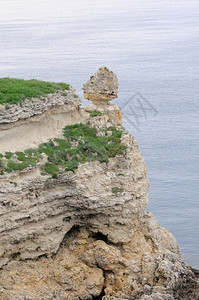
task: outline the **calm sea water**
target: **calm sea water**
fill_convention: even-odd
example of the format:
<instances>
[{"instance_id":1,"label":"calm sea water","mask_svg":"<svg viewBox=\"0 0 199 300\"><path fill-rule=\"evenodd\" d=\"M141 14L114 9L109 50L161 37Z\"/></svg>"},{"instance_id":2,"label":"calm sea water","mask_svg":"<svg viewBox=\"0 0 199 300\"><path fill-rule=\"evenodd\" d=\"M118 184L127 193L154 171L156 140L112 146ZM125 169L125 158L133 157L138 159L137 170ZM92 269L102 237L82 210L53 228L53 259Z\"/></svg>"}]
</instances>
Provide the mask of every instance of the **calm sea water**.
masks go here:
<instances>
[{"instance_id":1,"label":"calm sea water","mask_svg":"<svg viewBox=\"0 0 199 300\"><path fill-rule=\"evenodd\" d=\"M20 0L0 0L1 7L0 14L0 77L34 78L53 81L63 81L72 84L80 95L82 95L81 87L96 70L101 65L106 65L118 74L120 85L120 91L119 98L114 102L122 107L125 126L138 140L142 154L146 160L150 182L150 202L148 209L152 211L163 226L171 230L178 240L185 260L194 267L199 268L199 92L199 9L198 0L169 0L165 1L153 0L75 0L71 1L61 0L54 1L46 0L34 0L30 1Z\"/></svg>"}]
</instances>

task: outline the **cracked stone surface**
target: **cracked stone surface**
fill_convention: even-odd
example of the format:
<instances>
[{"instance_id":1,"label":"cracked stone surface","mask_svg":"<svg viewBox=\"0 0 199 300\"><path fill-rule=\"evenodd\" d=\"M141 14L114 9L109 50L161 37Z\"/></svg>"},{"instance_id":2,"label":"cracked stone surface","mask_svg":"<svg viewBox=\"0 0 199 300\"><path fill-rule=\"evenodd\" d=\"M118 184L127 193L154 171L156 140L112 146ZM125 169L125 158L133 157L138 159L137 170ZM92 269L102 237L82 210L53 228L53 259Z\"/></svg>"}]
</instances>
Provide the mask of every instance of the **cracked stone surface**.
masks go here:
<instances>
[{"instance_id":1,"label":"cracked stone surface","mask_svg":"<svg viewBox=\"0 0 199 300\"><path fill-rule=\"evenodd\" d=\"M70 86L69 90L63 91L59 91L55 93L51 94L38 98L27 99L23 100L22 104L15 104L9 105L9 109L6 108L6 105L0 105L0 131L11 128L11 127L38 121L42 118L47 117L51 114L58 114L69 111L76 110L81 104L81 99L78 97L74 99L74 95L76 95L76 91Z\"/></svg>"},{"instance_id":2,"label":"cracked stone surface","mask_svg":"<svg viewBox=\"0 0 199 300\"><path fill-rule=\"evenodd\" d=\"M146 212L149 184L145 162L140 153L137 141L128 132L123 133L121 140L127 148L125 157L119 155L110 159L109 163L90 162L80 165L75 173L69 172L59 175L57 179L53 179L49 176L41 176L38 168L32 168L0 177L0 299L5 300L82 300L93 299L114 300L118 299L123 300L131 299L152 300L198 299L198 287L196 278L188 265L183 261L178 244L171 233L160 226L155 218L150 212ZM89 112L97 108L93 105L81 111L82 120L90 121L90 125L97 129L99 135L103 133L104 128L114 125L123 130L119 113L119 108L110 105L108 109L102 108L102 116L89 117ZM117 194L113 193L113 187L122 189Z\"/></svg>"},{"instance_id":3,"label":"cracked stone surface","mask_svg":"<svg viewBox=\"0 0 199 300\"><path fill-rule=\"evenodd\" d=\"M118 80L116 74L111 71L106 67L105 66L101 66L98 70L83 87L84 97L87 99L92 101L94 105L106 105L109 101L114 99L118 97Z\"/></svg>"},{"instance_id":4,"label":"cracked stone surface","mask_svg":"<svg viewBox=\"0 0 199 300\"><path fill-rule=\"evenodd\" d=\"M0 105L0 153L4 153L7 151L22 151L28 148L32 148L37 147L40 143L45 142L56 135L59 136L65 126L76 123L81 122L81 116L80 111L81 99L73 96L77 94L71 86L70 89L66 91L59 91L53 94L49 94L44 97L23 100L22 106L19 104L10 105L8 110L5 105Z\"/></svg>"}]
</instances>

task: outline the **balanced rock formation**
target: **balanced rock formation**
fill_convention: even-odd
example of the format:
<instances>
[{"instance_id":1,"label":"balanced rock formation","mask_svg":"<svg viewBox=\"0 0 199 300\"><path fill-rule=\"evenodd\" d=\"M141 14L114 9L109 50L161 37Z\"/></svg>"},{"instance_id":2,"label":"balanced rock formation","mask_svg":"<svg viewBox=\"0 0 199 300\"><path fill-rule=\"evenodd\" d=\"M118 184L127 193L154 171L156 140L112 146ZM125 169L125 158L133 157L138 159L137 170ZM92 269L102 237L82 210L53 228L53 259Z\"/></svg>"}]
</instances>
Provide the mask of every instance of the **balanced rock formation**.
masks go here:
<instances>
[{"instance_id":1,"label":"balanced rock formation","mask_svg":"<svg viewBox=\"0 0 199 300\"><path fill-rule=\"evenodd\" d=\"M87 99L92 101L94 105L103 105L108 103L109 101L114 99L118 97L118 80L116 74L115 74L106 67L105 66L101 66L97 72L96 71L95 75L91 76L89 81L85 84L83 88L84 96Z\"/></svg>"},{"instance_id":2,"label":"balanced rock formation","mask_svg":"<svg viewBox=\"0 0 199 300\"><path fill-rule=\"evenodd\" d=\"M92 299L115 300L132 300L136 299L145 300L194 300L198 300L198 288L197 281L190 267L183 261L178 244L171 233L160 226L155 218L150 212L146 212L149 184L145 162L140 154L138 145L134 137L127 133L122 125L120 120L105 107L94 106L81 110L80 122L87 124L86 131L80 132L80 143L76 138L72 141L68 153L73 154L79 159L78 149L84 149L83 160L74 171L70 171L62 168L54 178L49 174L41 174L41 164L46 162L47 156L35 166L21 170L15 170L0 176L0 300L87 300ZM57 144L53 144L55 151L55 156L50 152L51 162L57 158ZM83 139L85 135L89 133L95 137ZM74 130L80 130L77 124L73 126ZM101 145L97 137L101 138ZM62 151L64 144L62 140Z\"/></svg>"},{"instance_id":3,"label":"balanced rock formation","mask_svg":"<svg viewBox=\"0 0 199 300\"><path fill-rule=\"evenodd\" d=\"M97 110L106 114L111 120L114 125L122 124L122 117L120 109L117 105L108 102L118 97L118 82L117 75L104 66L101 66L95 74L95 75L91 76L89 81L83 86L84 96L87 100L91 100L93 103L86 106L85 111L90 112Z\"/></svg>"}]
</instances>

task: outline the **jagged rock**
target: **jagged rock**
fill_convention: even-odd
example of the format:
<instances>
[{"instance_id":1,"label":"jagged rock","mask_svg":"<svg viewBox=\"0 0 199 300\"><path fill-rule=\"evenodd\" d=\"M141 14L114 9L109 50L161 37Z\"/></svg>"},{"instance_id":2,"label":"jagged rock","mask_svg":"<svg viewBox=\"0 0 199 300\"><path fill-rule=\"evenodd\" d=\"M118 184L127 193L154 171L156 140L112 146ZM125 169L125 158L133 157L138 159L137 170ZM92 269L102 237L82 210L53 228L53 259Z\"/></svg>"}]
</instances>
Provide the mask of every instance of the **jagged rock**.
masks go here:
<instances>
[{"instance_id":1,"label":"jagged rock","mask_svg":"<svg viewBox=\"0 0 199 300\"><path fill-rule=\"evenodd\" d=\"M139 152L139 147L135 139L123 129L117 116L118 109L112 109L111 104L109 109L102 108L103 115L92 118L89 114L89 107L81 111L81 121L90 122L90 126L96 128L99 135L103 135L105 129L114 125L124 131L120 141L127 147L125 157L119 155L110 159L108 164L95 161L81 164L76 171L59 174L57 179L41 175L38 167L4 175L0 177L0 300L48 300L52 299L63 300L93 299L114 300L132 300L136 299L147 300L183 300L198 299L198 287L196 279L193 273L181 256L178 244L172 234L167 230L161 227L153 215L145 211L148 201L148 191L149 185L145 163ZM90 111L96 110L92 105Z\"/></svg>"},{"instance_id":2,"label":"jagged rock","mask_svg":"<svg viewBox=\"0 0 199 300\"><path fill-rule=\"evenodd\" d=\"M106 122L108 122L108 120L111 120L112 125L116 125L114 126L121 125L122 123L122 116L120 108L116 105L111 103L109 105L97 106L99 105L90 104L87 106L86 106L84 111L90 113L94 111L98 111L102 113L106 119ZM95 119L97 123L98 121L99 123L98 119ZM102 122L101 119L100 122Z\"/></svg>"},{"instance_id":3,"label":"jagged rock","mask_svg":"<svg viewBox=\"0 0 199 300\"><path fill-rule=\"evenodd\" d=\"M0 153L4 153L7 151L22 151L28 148L32 148L37 147L40 143L45 142L56 135L57 136L62 135L62 131L64 126L76 123L81 122L81 116L80 112L81 100L79 97L74 97L76 94L75 90L70 86L70 89L66 91L59 91L53 94L49 94L44 97L29 99L25 99L22 103L22 105L18 104L9 105L9 109L6 109L6 105L0 105Z\"/></svg>"},{"instance_id":4,"label":"jagged rock","mask_svg":"<svg viewBox=\"0 0 199 300\"><path fill-rule=\"evenodd\" d=\"M70 86L69 90L63 91L59 91L55 93L51 94L46 94L48 95L38 98L26 99L20 104L10 104L8 109L5 105L0 105L0 131L24 124L27 124L31 122L37 122L41 119L47 117L52 114L58 114L63 113L69 111L76 110L81 104L81 99L76 96L74 100L74 95L76 95L76 91ZM70 104L72 106L69 108Z\"/></svg>"},{"instance_id":5,"label":"jagged rock","mask_svg":"<svg viewBox=\"0 0 199 300\"><path fill-rule=\"evenodd\" d=\"M1 192L0 205L0 225L1 254L0 262L4 263L5 259L11 260L14 254L18 253L20 258L27 259L32 259L44 254L49 256L56 253L65 234L74 224L83 226L87 224L97 230L102 226L104 228L99 230L107 235L112 242L116 243L131 240L132 233L129 228L124 225L132 222L131 219L137 219L137 215L142 215L148 202L148 182L145 163L141 157L139 152L137 143L129 134L125 134L122 139L124 144L128 145L127 157L120 156L110 159L109 164L96 162L89 162L79 166L78 170L74 173L70 172L59 175L58 179L53 180L48 176L42 176L37 168L29 171L24 169L20 176L9 174L1 179L0 194ZM125 193L120 193L116 196L112 190L115 187L122 187ZM103 224L108 221L111 225L111 229ZM102 125L104 129L105 122L102 117ZM95 124L93 119L89 120ZM12 182L16 182L14 186ZM107 211L107 204L109 208Z\"/></svg>"},{"instance_id":6,"label":"jagged rock","mask_svg":"<svg viewBox=\"0 0 199 300\"><path fill-rule=\"evenodd\" d=\"M118 97L118 82L116 74L115 74L106 67L102 65L99 69L95 74L95 75L91 76L89 81L87 82L83 88L84 96L87 99L92 101L94 105L103 105L108 103L109 101Z\"/></svg>"}]
</instances>

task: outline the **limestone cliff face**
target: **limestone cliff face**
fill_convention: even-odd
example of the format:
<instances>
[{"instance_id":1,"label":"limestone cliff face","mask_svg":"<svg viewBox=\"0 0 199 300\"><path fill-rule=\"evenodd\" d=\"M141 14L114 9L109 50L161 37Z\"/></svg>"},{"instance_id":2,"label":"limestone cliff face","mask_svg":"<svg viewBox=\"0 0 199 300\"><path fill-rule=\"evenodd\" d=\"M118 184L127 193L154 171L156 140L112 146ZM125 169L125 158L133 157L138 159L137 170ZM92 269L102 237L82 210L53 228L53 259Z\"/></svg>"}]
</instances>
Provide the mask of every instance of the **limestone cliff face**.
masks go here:
<instances>
[{"instance_id":1,"label":"limestone cliff face","mask_svg":"<svg viewBox=\"0 0 199 300\"><path fill-rule=\"evenodd\" d=\"M118 107L110 104L103 108L92 106L80 111L76 106L82 122L90 122L90 126L96 128L99 135L103 135L104 129L109 128L113 125L125 131L121 138L121 143L126 146L125 156L119 155L110 159L108 163L101 163L97 161L80 164L78 168L74 173L70 171L59 175L55 180L50 175L41 176L38 166L1 176L0 185L0 300L30 300L55 299L59 300L96 299L110 300L123 299L140 299L144 300L155 299L198 299L196 294L197 284L193 273L183 260L178 246L175 239L170 232L160 226L153 215L145 211L148 203L148 191L149 185L145 163L140 154L137 141L121 127L121 116ZM102 116L90 117L90 112L97 109L102 110Z\"/></svg>"},{"instance_id":2,"label":"limestone cliff face","mask_svg":"<svg viewBox=\"0 0 199 300\"><path fill-rule=\"evenodd\" d=\"M35 122L42 118L46 117L52 114L58 114L74 110L74 109L81 105L81 99L76 95L76 91L69 85L69 90L63 91L59 91L55 93L46 95L39 98L25 99L21 104L0 105L0 127L1 131L13 127L23 124L27 124L31 122ZM69 104L74 107L69 109Z\"/></svg>"},{"instance_id":3,"label":"limestone cliff face","mask_svg":"<svg viewBox=\"0 0 199 300\"><path fill-rule=\"evenodd\" d=\"M44 142L56 136L62 135L62 131L64 126L78 122L81 122L81 117L79 109L81 104L81 99L76 94L76 92L70 85L69 90L63 91L59 91L53 94L49 94L44 97L30 99L24 100L22 104L9 105L8 107L4 105L0 105L0 153L3 153L7 151L22 151L31 147L36 147L39 143Z\"/></svg>"}]
</instances>

